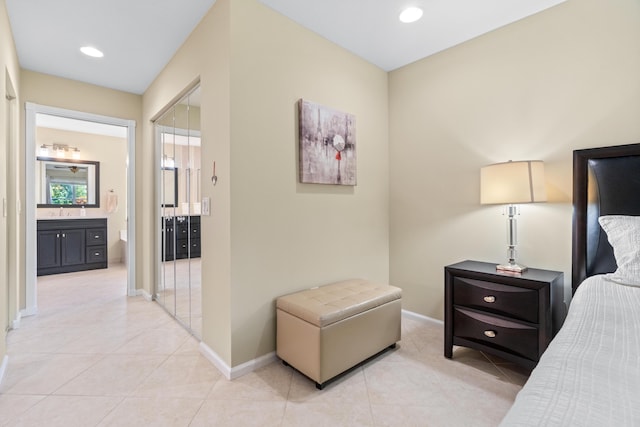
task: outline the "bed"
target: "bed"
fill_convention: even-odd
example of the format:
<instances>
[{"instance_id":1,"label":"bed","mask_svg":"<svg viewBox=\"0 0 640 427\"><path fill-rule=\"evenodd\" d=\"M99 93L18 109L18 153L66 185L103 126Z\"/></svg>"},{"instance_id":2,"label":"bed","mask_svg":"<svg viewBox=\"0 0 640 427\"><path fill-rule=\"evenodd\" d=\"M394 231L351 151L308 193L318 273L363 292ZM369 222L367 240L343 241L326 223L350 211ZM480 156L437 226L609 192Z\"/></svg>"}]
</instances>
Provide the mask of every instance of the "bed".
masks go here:
<instances>
[{"instance_id":1,"label":"bed","mask_svg":"<svg viewBox=\"0 0 640 427\"><path fill-rule=\"evenodd\" d=\"M503 420L500 426L640 426L640 144L627 145L574 151L572 287L574 294L565 323L551 343Z\"/></svg>"}]
</instances>

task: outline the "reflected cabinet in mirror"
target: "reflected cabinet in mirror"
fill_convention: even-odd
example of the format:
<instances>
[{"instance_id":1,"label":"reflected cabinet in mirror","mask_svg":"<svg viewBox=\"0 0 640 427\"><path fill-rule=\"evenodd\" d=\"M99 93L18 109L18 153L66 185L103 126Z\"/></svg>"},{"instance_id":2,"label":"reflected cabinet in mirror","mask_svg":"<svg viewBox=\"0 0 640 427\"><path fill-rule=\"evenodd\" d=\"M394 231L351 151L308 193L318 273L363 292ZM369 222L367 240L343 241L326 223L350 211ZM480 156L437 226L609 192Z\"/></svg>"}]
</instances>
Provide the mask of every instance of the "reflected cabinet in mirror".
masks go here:
<instances>
[{"instance_id":1,"label":"reflected cabinet in mirror","mask_svg":"<svg viewBox=\"0 0 640 427\"><path fill-rule=\"evenodd\" d=\"M100 207L99 186L99 162L78 160L37 157L36 174L36 185L37 207L81 206Z\"/></svg>"}]
</instances>

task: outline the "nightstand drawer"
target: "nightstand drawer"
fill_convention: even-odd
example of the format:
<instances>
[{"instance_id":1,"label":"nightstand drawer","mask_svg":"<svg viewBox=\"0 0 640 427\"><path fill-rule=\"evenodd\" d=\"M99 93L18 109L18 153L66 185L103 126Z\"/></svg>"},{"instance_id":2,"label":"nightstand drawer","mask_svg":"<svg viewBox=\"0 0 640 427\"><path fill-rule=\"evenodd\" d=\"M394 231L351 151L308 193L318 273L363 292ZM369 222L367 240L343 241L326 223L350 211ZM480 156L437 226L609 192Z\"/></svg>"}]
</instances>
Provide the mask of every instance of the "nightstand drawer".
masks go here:
<instances>
[{"instance_id":1,"label":"nightstand drawer","mask_svg":"<svg viewBox=\"0 0 640 427\"><path fill-rule=\"evenodd\" d=\"M453 322L454 326L453 334L457 337L480 343L533 360L538 360L538 329L527 325L460 308L454 309Z\"/></svg>"},{"instance_id":2,"label":"nightstand drawer","mask_svg":"<svg viewBox=\"0 0 640 427\"><path fill-rule=\"evenodd\" d=\"M538 322L539 303L538 302L539 296L537 290L505 285L491 282L472 279L461 277L455 277L453 281L453 304L479 309L485 311L489 311L509 317L534 323Z\"/></svg>"}]
</instances>

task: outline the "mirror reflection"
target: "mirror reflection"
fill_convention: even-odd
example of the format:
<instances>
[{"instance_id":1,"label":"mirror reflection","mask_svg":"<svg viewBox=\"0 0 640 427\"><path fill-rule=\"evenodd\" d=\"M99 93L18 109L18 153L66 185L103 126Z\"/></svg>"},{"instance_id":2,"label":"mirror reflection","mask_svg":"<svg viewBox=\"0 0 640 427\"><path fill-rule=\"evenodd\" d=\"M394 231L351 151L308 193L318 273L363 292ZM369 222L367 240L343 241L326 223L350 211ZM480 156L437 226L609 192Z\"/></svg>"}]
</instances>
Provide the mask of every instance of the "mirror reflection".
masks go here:
<instances>
[{"instance_id":1,"label":"mirror reflection","mask_svg":"<svg viewBox=\"0 0 640 427\"><path fill-rule=\"evenodd\" d=\"M160 238L158 241L160 258L158 264L158 280L153 298L197 337L202 337L201 276L200 242L201 238L201 198L200 171L201 165L200 100L200 87L196 88L172 106L154 122L157 148L159 161L157 165L159 169L158 180Z\"/></svg>"},{"instance_id":2,"label":"mirror reflection","mask_svg":"<svg viewBox=\"0 0 640 427\"><path fill-rule=\"evenodd\" d=\"M38 157L36 172L36 184L37 206L42 207L75 206L99 207L99 162Z\"/></svg>"}]
</instances>

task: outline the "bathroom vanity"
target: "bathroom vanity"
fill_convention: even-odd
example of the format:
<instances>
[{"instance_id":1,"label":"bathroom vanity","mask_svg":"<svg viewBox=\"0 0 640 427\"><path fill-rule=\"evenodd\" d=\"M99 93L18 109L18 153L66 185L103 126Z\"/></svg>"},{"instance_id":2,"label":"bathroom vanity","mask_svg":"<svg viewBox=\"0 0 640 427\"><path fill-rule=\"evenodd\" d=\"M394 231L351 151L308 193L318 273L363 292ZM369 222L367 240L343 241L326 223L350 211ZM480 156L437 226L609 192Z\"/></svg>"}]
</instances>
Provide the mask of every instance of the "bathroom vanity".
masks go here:
<instances>
[{"instance_id":1,"label":"bathroom vanity","mask_svg":"<svg viewBox=\"0 0 640 427\"><path fill-rule=\"evenodd\" d=\"M107 218L59 218L54 217L45 219L37 219L37 276L96 269L107 268Z\"/></svg>"},{"instance_id":2,"label":"bathroom vanity","mask_svg":"<svg viewBox=\"0 0 640 427\"><path fill-rule=\"evenodd\" d=\"M192 215L190 216L181 216L163 217L163 231L162 229L163 242L162 251L163 261L170 261L175 259L196 258L200 257L200 215Z\"/></svg>"}]
</instances>

